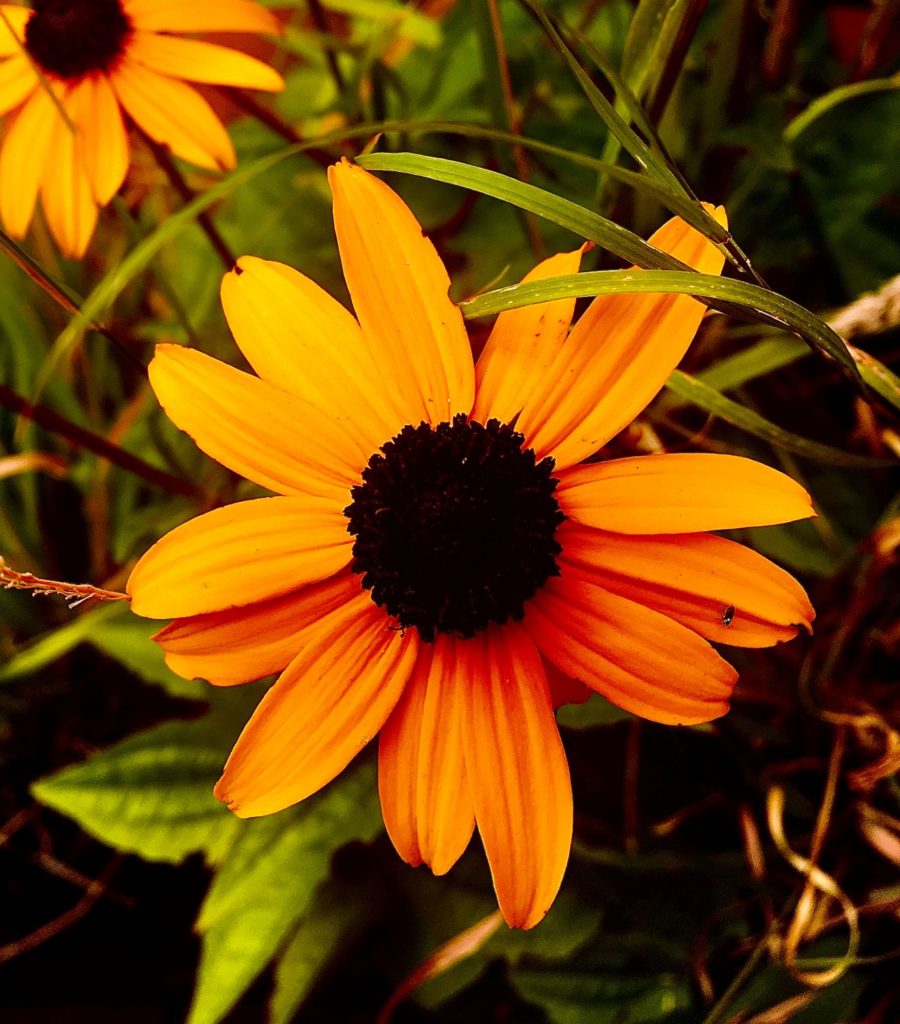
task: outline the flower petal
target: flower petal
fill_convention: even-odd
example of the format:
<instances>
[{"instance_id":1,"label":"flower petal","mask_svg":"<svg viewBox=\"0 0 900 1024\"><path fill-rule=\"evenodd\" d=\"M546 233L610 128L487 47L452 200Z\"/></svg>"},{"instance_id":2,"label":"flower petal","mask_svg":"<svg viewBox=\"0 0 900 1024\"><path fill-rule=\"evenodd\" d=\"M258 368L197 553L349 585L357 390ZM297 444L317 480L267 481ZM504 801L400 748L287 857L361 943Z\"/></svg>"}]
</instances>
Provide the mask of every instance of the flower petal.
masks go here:
<instances>
[{"instance_id":1,"label":"flower petal","mask_svg":"<svg viewBox=\"0 0 900 1024\"><path fill-rule=\"evenodd\" d=\"M474 830L474 810L465 771L461 721L465 680L456 680L459 670L456 639L441 633L434 643L421 647L413 676L379 736L379 790L386 829L397 851L406 862L416 866L424 862L437 875L445 874L465 851Z\"/></svg>"},{"instance_id":2,"label":"flower petal","mask_svg":"<svg viewBox=\"0 0 900 1024\"><path fill-rule=\"evenodd\" d=\"M86 167L76 143L82 95L85 87L82 81L64 93L62 101L72 124L67 124L58 114L53 118L54 130L41 181L41 196L43 209L48 226L63 253L71 258L80 258L86 249L97 222L98 208Z\"/></svg>"},{"instance_id":3,"label":"flower petal","mask_svg":"<svg viewBox=\"0 0 900 1024\"><path fill-rule=\"evenodd\" d=\"M157 73L129 58L126 53L118 62L110 74L112 85L121 103L140 129L156 142L166 147L175 155L199 166L211 169L229 169L235 166L236 158L231 139L219 118L195 89L183 82Z\"/></svg>"},{"instance_id":4,"label":"flower petal","mask_svg":"<svg viewBox=\"0 0 900 1024\"><path fill-rule=\"evenodd\" d=\"M498 317L476 366L476 396L471 418L484 423L492 417L506 423L511 422L522 409L529 395L544 379L568 333L575 307L575 298L535 304L501 313ZM584 247L572 252L560 253L541 262L522 279L524 283L578 272Z\"/></svg>"},{"instance_id":5,"label":"flower petal","mask_svg":"<svg viewBox=\"0 0 900 1024\"><path fill-rule=\"evenodd\" d=\"M467 773L474 802L476 819L488 859L501 911L510 927L531 928L545 916L559 889L569 856L573 823L572 797L568 766L556 724L540 656L523 628L515 622L490 628L458 645L460 671L457 680L464 701L463 738Z\"/></svg>"},{"instance_id":6,"label":"flower petal","mask_svg":"<svg viewBox=\"0 0 900 1024\"><path fill-rule=\"evenodd\" d=\"M563 549L563 559L574 564L601 587L659 611L714 642L743 647L764 647L794 637L800 626L810 630L815 613L802 587L792 576L761 555L733 541L706 533L631 537L583 527L570 521L561 526L556 536Z\"/></svg>"},{"instance_id":7,"label":"flower petal","mask_svg":"<svg viewBox=\"0 0 900 1024\"><path fill-rule=\"evenodd\" d=\"M106 76L98 74L84 77L73 90L72 98L67 106L73 110L73 117L78 129L76 150L87 174L95 200L101 205L108 203L120 188L129 167L129 143L120 107Z\"/></svg>"},{"instance_id":8,"label":"flower petal","mask_svg":"<svg viewBox=\"0 0 900 1024\"><path fill-rule=\"evenodd\" d=\"M788 476L764 464L739 456L702 453L675 453L613 460L580 466L561 473L556 495L565 514L579 523L601 529L628 534L689 533L785 523L814 516L810 498L804 489Z\"/></svg>"},{"instance_id":9,"label":"flower petal","mask_svg":"<svg viewBox=\"0 0 900 1024\"><path fill-rule=\"evenodd\" d=\"M8 4L1 4L0 9L3 15L0 19L0 57L4 57L21 54L24 45L25 27L34 12L30 7Z\"/></svg>"},{"instance_id":10,"label":"flower petal","mask_svg":"<svg viewBox=\"0 0 900 1024\"><path fill-rule=\"evenodd\" d=\"M62 120L51 98L44 88L36 90L17 113L7 128L0 158L0 215L9 234L16 238L24 237L31 221L44 169L49 157L57 123Z\"/></svg>"},{"instance_id":11,"label":"flower petal","mask_svg":"<svg viewBox=\"0 0 900 1024\"><path fill-rule=\"evenodd\" d=\"M242 476L276 492L328 495L341 507L349 502L349 488L357 482L369 456L324 412L266 382L194 350L170 344L158 345L149 369L150 382L166 414L211 457Z\"/></svg>"},{"instance_id":12,"label":"flower petal","mask_svg":"<svg viewBox=\"0 0 900 1024\"><path fill-rule=\"evenodd\" d=\"M39 81L32 66L25 56L16 55L0 63L0 115L5 114L17 107L25 101L39 85Z\"/></svg>"},{"instance_id":13,"label":"flower petal","mask_svg":"<svg viewBox=\"0 0 900 1024\"><path fill-rule=\"evenodd\" d=\"M448 421L458 412L469 414L474 399L474 369L471 350L460 310L449 298L450 281L440 258L405 202L383 182L347 160L329 168L336 232L345 278L360 322L376 363L381 367L381 387L393 387L400 397L407 423L415 425L422 421L433 424Z\"/></svg>"},{"instance_id":14,"label":"flower petal","mask_svg":"<svg viewBox=\"0 0 900 1024\"><path fill-rule=\"evenodd\" d=\"M162 648L167 666L180 676L190 679L201 678L215 685L226 686L248 682L282 671L304 646L309 627L356 595L360 590L358 578L348 572L339 573L325 580L268 600L219 612L178 618L158 632L153 638Z\"/></svg>"},{"instance_id":15,"label":"flower petal","mask_svg":"<svg viewBox=\"0 0 900 1024\"><path fill-rule=\"evenodd\" d=\"M559 469L575 465L602 446L650 403L685 353L705 313L706 305L687 295L636 293L597 297L577 323L538 386L530 393L517 425L540 458L551 454ZM649 243L705 274L720 274L725 258L713 244L677 217L654 233ZM714 211L719 223L726 223L723 209Z\"/></svg>"},{"instance_id":16,"label":"flower petal","mask_svg":"<svg viewBox=\"0 0 900 1024\"><path fill-rule=\"evenodd\" d=\"M528 605L524 625L544 656L566 673L577 678L615 704L639 716L667 724L693 724L710 721L724 714L738 675L702 638L682 625L653 610L600 588L563 563L561 577L549 580Z\"/></svg>"},{"instance_id":17,"label":"flower petal","mask_svg":"<svg viewBox=\"0 0 900 1024\"><path fill-rule=\"evenodd\" d=\"M134 32L128 45L129 57L158 73L187 81L248 88L277 92L284 88L284 82L280 74L264 62L235 49L202 41L138 30Z\"/></svg>"},{"instance_id":18,"label":"flower petal","mask_svg":"<svg viewBox=\"0 0 900 1024\"><path fill-rule=\"evenodd\" d=\"M239 738L214 793L242 818L272 813L306 798L333 779L376 734L398 701L414 669L419 646L417 631L390 629L390 620L372 601L368 592L362 592L319 622L314 636L265 696Z\"/></svg>"},{"instance_id":19,"label":"flower petal","mask_svg":"<svg viewBox=\"0 0 900 1024\"><path fill-rule=\"evenodd\" d=\"M400 430L406 421L390 404L391 389L376 386L380 374L355 319L346 309L310 279L280 263L245 256L240 258L236 269L224 276L220 294L228 323L243 354L260 377L319 406L336 410L335 414L352 423L351 429L370 453Z\"/></svg>"},{"instance_id":20,"label":"flower petal","mask_svg":"<svg viewBox=\"0 0 900 1024\"><path fill-rule=\"evenodd\" d=\"M280 33L280 25L275 15L258 4L247 0L191 0L190 4L182 0L123 0L123 6L135 29L168 32L245 32L275 34Z\"/></svg>"},{"instance_id":21,"label":"flower petal","mask_svg":"<svg viewBox=\"0 0 900 1024\"><path fill-rule=\"evenodd\" d=\"M254 499L214 510L188 521L167 534L141 557L131 574L127 586L134 613L151 618L181 617L220 611L265 600L328 577L350 563L353 538L346 531L346 519L332 501L307 496Z\"/></svg>"}]
</instances>

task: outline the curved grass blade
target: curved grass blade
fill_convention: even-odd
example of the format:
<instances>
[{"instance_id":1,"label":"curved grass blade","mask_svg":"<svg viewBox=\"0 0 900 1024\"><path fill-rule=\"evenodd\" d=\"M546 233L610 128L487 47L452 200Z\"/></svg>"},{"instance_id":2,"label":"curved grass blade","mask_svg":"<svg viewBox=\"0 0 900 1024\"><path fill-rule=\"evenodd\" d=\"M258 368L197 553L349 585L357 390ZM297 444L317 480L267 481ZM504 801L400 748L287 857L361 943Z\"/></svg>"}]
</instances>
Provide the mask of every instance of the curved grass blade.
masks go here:
<instances>
[{"instance_id":1,"label":"curved grass blade","mask_svg":"<svg viewBox=\"0 0 900 1024\"><path fill-rule=\"evenodd\" d=\"M760 312L768 322L775 322L797 334L813 347L830 357L858 383L860 378L856 363L843 341L831 328L803 307L779 294L752 284L687 271L628 270L624 271L596 271L558 277L493 290L461 304L466 317L483 316L530 304L566 297L593 297L597 295L635 292L689 294L711 305L708 300L724 300L737 316L756 320ZM721 301L716 301L716 308L722 309Z\"/></svg>"},{"instance_id":2,"label":"curved grass blade","mask_svg":"<svg viewBox=\"0 0 900 1024\"><path fill-rule=\"evenodd\" d=\"M682 183L655 151L638 136L593 82L572 48L552 21L539 5L531 0L522 0L523 4L539 22L556 48L565 60L585 95L613 136L637 163L660 182L678 191L684 191ZM622 80L607 64L602 70L610 80L618 96L625 105L633 120L640 125L647 125L646 116L637 100Z\"/></svg>"},{"instance_id":3,"label":"curved grass blade","mask_svg":"<svg viewBox=\"0 0 900 1024\"><path fill-rule=\"evenodd\" d=\"M390 154L376 153L359 158L358 163L369 170L395 171L424 177L476 191L529 211L569 229L575 234L592 241L629 262L658 269L683 270L687 268L677 260L649 245L636 234L572 201L562 198L536 186L521 182L500 173L451 160L408 153Z\"/></svg>"},{"instance_id":4,"label":"curved grass blade","mask_svg":"<svg viewBox=\"0 0 900 1024\"><path fill-rule=\"evenodd\" d=\"M532 212L600 245L624 259L645 268L691 272L690 268L676 259L656 249L632 232L578 204L537 187L499 173L452 160L409 153L369 154L356 159L360 165L368 169L407 173L473 190ZM783 321L758 309L748 311L725 300L711 299L709 305L724 313L777 327L784 327ZM854 364L845 360L843 364L855 381L857 377Z\"/></svg>"},{"instance_id":5,"label":"curved grass blade","mask_svg":"<svg viewBox=\"0 0 900 1024\"><path fill-rule=\"evenodd\" d=\"M890 461L849 453L825 444L813 441L785 430L765 418L753 410L725 396L704 382L679 370L674 370L666 385L667 390L682 399L779 448L815 461L849 468L872 469L896 464Z\"/></svg>"}]
</instances>

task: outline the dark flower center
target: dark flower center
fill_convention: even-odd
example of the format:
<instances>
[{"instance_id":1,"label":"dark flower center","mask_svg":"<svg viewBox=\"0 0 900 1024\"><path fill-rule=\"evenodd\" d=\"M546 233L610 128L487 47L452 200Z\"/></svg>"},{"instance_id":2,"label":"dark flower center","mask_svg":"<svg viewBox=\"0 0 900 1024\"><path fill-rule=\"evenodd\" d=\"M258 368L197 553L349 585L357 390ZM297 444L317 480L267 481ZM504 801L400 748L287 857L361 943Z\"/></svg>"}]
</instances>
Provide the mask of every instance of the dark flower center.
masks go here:
<instances>
[{"instance_id":1,"label":"dark flower center","mask_svg":"<svg viewBox=\"0 0 900 1024\"><path fill-rule=\"evenodd\" d=\"M433 642L436 631L470 637L490 624L522 618L525 604L550 576L559 574L556 559L561 549L553 537L564 517L554 496L553 459L537 462L533 449L523 450L523 435L494 419L483 425L459 415L450 424L407 426L371 458L344 514L349 520L348 532L355 536L352 568L373 597L403 627L415 627L424 640Z\"/></svg>"},{"instance_id":2,"label":"dark flower center","mask_svg":"<svg viewBox=\"0 0 900 1024\"><path fill-rule=\"evenodd\" d=\"M44 70L66 79L74 79L91 72L108 70L122 52L124 43L132 27L118 0L32 0L34 13L25 26L25 46L32 57Z\"/></svg>"}]
</instances>

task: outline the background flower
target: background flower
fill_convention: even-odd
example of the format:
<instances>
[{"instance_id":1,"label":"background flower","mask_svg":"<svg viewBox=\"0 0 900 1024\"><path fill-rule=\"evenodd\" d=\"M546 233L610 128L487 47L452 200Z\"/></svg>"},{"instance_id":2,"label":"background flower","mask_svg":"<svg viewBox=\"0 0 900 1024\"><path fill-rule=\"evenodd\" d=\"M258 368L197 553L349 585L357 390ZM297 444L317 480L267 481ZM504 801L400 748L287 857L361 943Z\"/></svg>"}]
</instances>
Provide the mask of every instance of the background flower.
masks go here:
<instances>
[{"instance_id":1,"label":"background flower","mask_svg":"<svg viewBox=\"0 0 900 1024\"><path fill-rule=\"evenodd\" d=\"M235 151L226 129L208 103L188 81L278 91L284 86L280 75L262 61L231 48L174 34L207 32L274 33L280 29L276 17L250 0L200 0L185 4L156 0L36 0L30 7L0 4L0 114L8 114L0 155L0 219L13 238L25 237L40 193L49 229L65 255L80 258L92 238L99 207L108 204L123 183L131 157L125 115L146 135L178 157L215 171L235 166Z\"/></svg>"}]
</instances>

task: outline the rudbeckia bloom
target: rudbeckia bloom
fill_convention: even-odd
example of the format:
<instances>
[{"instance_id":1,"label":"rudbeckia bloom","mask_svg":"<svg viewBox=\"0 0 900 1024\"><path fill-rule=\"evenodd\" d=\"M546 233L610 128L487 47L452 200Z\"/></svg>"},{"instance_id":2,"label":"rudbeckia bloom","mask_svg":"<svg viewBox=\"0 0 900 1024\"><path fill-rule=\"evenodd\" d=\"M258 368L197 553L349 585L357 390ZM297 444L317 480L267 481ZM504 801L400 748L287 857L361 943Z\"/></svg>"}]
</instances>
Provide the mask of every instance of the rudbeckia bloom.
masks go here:
<instances>
[{"instance_id":1,"label":"rudbeckia bloom","mask_svg":"<svg viewBox=\"0 0 900 1024\"><path fill-rule=\"evenodd\" d=\"M279 25L271 13L248 0L35 0L30 7L0 4L0 114L10 114L0 154L0 218L9 234L19 239L27 233L39 192L50 231L66 256L81 257L93 233L100 207L108 203L121 186L129 165L129 143L123 112L148 136L179 157L208 169L227 169L235 165L235 153L227 131L205 99L187 81L278 91L284 86L280 75L263 62L230 48L170 33L229 32L274 33Z\"/></svg>"},{"instance_id":2,"label":"rudbeckia bloom","mask_svg":"<svg viewBox=\"0 0 900 1024\"><path fill-rule=\"evenodd\" d=\"M127 584L136 614L175 619L156 636L175 672L225 686L280 672L237 742L215 791L239 816L267 815L303 799L331 781L378 732L379 789L387 831L403 859L446 873L479 828L503 915L512 926L531 927L545 915L560 885L572 840L573 794L553 708L577 680L637 715L662 723L704 723L725 713L737 676L708 641L760 647L788 639L814 616L803 590L790 576L756 553L707 531L796 520L812 515L808 494L789 477L744 457L681 453L585 462L645 407L684 354L704 314L704 305L685 295L626 295L597 298L569 332L574 302L562 300L506 312L498 318L477 366L442 263L409 209L386 184L346 161L330 171L337 239L356 318L312 281L283 265L245 256L224 280L221 293L230 328L257 377L184 347L160 345L150 368L151 383L167 415L217 461L276 494L213 510L174 529L141 557ZM676 218L654 235L652 243L708 274L721 271L722 257L703 237ZM532 279L577 271L580 251L553 256L530 273Z\"/></svg>"}]
</instances>

